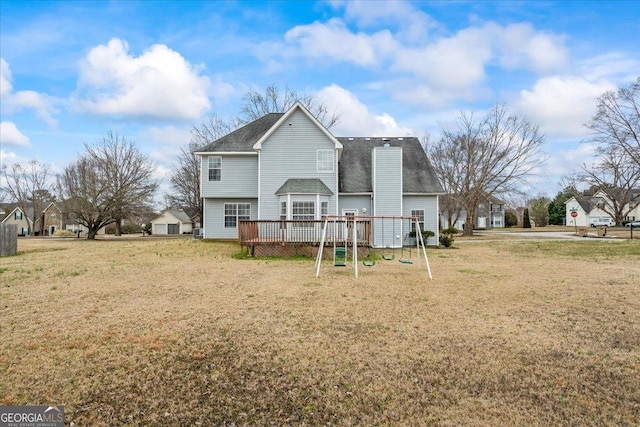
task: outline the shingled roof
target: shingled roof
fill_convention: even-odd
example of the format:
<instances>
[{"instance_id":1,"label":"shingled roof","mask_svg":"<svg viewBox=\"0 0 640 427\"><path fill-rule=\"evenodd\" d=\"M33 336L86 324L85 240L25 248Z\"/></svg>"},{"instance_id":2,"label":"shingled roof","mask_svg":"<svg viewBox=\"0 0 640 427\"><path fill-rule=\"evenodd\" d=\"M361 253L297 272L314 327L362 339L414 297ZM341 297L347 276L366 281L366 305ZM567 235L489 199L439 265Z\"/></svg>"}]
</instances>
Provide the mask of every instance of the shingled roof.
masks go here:
<instances>
[{"instance_id":1,"label":"shingled roof","mask_svg":"<svg viewBox=\"0 0 640 427\"><path fill-rule=\"evenodd\" d=\"M253 146L285 113L270 113L226 135L198 150L198 152L254 152Z\"/></svg>"},{"instance_id":2,"label":"shingled roof","mask_svg":"<svg viewBox=\"0 0 640 427\"><path fill-rule=\"evenodd\" d=\"M338 137L338 141L343 144L344 148L339 165L339 191L343 193L369 193L373 191L372 180L372 151L374 147L381 147L387 143L393 147L403 147L403 193L419 193L424 194L445 193L418 139L413 137L396 138Z\"/></svg>"},{"instance_id":3,"label":"shingled roof","mask_svg":"<svg viewBox=\"0 0 640 427\"><path fill-rule=\"evenodd\" d=\"M275 195L290 194L314 194L333 195L333 192L319 179L289 179L276 191Z\"/></svg>"}]
</instances>

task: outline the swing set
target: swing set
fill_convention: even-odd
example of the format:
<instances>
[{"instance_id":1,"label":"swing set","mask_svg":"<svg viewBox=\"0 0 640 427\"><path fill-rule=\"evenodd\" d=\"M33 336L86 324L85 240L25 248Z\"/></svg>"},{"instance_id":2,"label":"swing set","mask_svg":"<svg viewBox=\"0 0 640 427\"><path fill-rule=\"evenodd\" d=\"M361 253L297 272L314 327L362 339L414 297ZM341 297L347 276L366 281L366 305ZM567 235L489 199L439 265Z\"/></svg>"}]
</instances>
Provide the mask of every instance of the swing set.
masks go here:
<instances>
[{"instance_id":1,"label":"swing set","mask_svg":"<svg viewBox=\"0 0 640 427\"><path fill-rule=\"evenodd\" d=\"M315 265L316 277L319 277L325 245L329 242L333 242L333 266L338 267L346 267L349 249L351 247L351 255L355 277L358 277L358 223L370 222L373 226L371 234L373 241L369 243L373 251L379 249L382 260L393 261L396 257L396 248L400 248L401 252L399 262L405 264L413 264L411 251L412 244L407 246L408 254L408 259L405 255L404 239L397 243L402 233L404 221L408 222L410 230L415 230L415 244L418 263L424 258L429 277L432 280L432 275L427 256L418 218L403 216L379 216L327 215L323 225L321 239ZM388 236L385 232L385 223L388 219L392 221L391 233L392 244L388 246L386 241ZM372 267L376 265L376 261L372 259L363 259L363 266ZM396 221L400 221L400 234L396 234Z\"/></svg>"}]
</instances>

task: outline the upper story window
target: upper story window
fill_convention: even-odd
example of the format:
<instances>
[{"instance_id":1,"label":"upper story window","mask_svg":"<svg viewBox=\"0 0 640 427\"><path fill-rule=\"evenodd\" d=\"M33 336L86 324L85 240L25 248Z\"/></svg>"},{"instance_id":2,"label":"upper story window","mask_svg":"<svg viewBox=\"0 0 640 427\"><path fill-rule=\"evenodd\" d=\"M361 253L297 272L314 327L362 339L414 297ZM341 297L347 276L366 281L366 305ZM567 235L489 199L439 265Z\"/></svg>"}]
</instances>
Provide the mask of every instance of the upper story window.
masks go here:
<instances>
[{"instance_id":1,"label":"upper story window","mask_svg":"<svg viewBox=\"0 0 640 427\"><path fill-rule=\"evenodd\" d=\"M208 181L221 181L221 164L222 158L219 156L210 156L208 159Z\"/></svg>"},{"instance_id":2,"label":"upper story window","mask_svg":"<svg viewBox=\"0 0 640 427\"><path fill-rule=\"evenodd\" d=\"M14 214L14 219L17 220L22 220L23 218L23 213L20 211L16 211Z\"/></svg>"},{"instance_id":3,"label":"upper story window","mask_svg":"<svg viewBox=\"0 0 640 427\"><path fill-rule=\"evenodd\" d=\"M318 149L317 152L317 172L334 172L334 150L330 149Z\"/></svg>"}]
</instances>

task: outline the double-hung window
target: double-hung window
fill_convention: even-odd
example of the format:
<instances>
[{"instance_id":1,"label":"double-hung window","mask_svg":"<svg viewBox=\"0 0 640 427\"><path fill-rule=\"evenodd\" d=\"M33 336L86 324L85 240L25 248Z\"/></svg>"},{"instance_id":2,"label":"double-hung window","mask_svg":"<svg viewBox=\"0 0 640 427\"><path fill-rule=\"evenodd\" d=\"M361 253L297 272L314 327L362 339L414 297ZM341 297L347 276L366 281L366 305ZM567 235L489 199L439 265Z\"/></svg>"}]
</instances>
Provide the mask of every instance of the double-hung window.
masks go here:
<instances>
[{"instance_id":1,"label":"double-hung window","mask_svg":"<svg viewBox=\"0 0 640 427\"><path fill-rule=\"evenodd\" d=\"M328 201L321 201L321 218L324 218L324 216L328 215Z\"/></svg>"},{"instance_id":2,"label":"double-hung window","mask_svg":"<svg viewBox=\"0 0 640 427\"><path fill-rule=\"evenodd\" d=\"M280 220L287 220L287 202L285 201L281 201L280 204Z\"/></svg>"},{"instance_id":3,"label":"double-hung window","mask_svg":"<svg viewBox=\"0 0 640 427\"><path fill-rule=\"evenodd\" d=\"M415 232L415 219L417 218L418 223L421 231L424 231L424 222L425 212L422 208L417 210L411 210L411 217L413 218L411 224L411 230Z\"/></svg>"},{"instance_id":4,"label":"double-hung window","mask_svg":"<svg viewBox=\"0 0 640 427\"><path fill-rule=\"evenodd\" d=\"M208 159L208 181L221 181L221 168L222 158L219 156L210 156Z\"/></svg>"},{"instance_id":5,"label":"double-hung window","mask_svg":"<svg viewBox=\"0 0 640 427\"><path fill-rule=\"evenodd\" d=\"M14 219L17 220L22 220L23 218L23 213L20 211L16 211L14 214Z\"/></svg>"},{"instance_id":6,"label":"double-hung window","mask_svg":"<svg viewBox=\"0 0 640 427\"><path fill-rule=\"evenodd\" d=\"M224 208L224 224L225 228L237 228L237 222L241 220L250 220L250 203L225 203Z\"/></svg>"},{"instance_id":7,"label":"double-hung window","mask_svg":"<svg viewBox=\"0 0 640 427\"><path fill-rule=\"evenodd\" d=\"M334 172L334 150L330 149L317 149L317 172Z\"/></svg>"}]
</instances>

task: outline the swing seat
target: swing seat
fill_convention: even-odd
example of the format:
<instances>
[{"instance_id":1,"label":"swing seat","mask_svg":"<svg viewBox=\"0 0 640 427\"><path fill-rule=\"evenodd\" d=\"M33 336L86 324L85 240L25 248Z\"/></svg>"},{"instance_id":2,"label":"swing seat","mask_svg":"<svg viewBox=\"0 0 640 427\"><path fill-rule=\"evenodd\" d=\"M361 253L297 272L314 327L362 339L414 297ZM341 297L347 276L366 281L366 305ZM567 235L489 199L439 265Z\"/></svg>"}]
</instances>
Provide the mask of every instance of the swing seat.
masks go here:
<instances>
[{"instance_id":1,"label":"swing seat","mask_svg":"<svg viewBox=\"0 0 640 427\"><path fill-rule=\"evenodd\" d=\"M336 248L335 249L334 256L335 260L334 262L334 266L339 266L343 267L346 266L346 248L342 247L338 247Z\"/></svg>"},{"instance_id":2,"label":"swing seat","mask_svg":"<svg viewBox=\"0 0 640 427\"><path fill-rule=\"evenodd\" d=\"M406 259L400 259L399 262L405 264L412 264L414 263L410 260Z\"/></svg>"},{"instance_id":3,"label":"swing seat","mask_svg":"<svg viewBox=\"0 0 640 427\"><path fill-rule=\"evenodd\" d=\"M363 260L363 265L370 267L375 265L375 261L374 260L368 261L370 260Z\"/></svg>"},{"instance_id":4,"label":"swing seat","mask_svg":"<svg viewBox=\"0 0 640 427\"><path fill-rule=\"evenodd\" d=\"M389 255L385 254L383 254L381 255L383 259L388 260L394 260L395 258L395 256L393 254Z\"/></svg>"}]
</instances>

